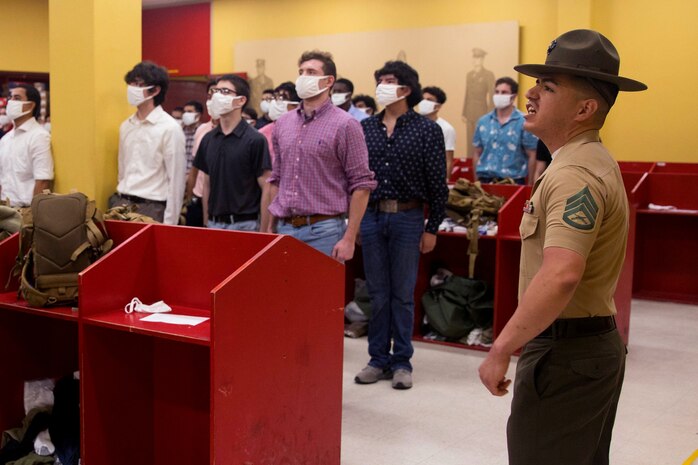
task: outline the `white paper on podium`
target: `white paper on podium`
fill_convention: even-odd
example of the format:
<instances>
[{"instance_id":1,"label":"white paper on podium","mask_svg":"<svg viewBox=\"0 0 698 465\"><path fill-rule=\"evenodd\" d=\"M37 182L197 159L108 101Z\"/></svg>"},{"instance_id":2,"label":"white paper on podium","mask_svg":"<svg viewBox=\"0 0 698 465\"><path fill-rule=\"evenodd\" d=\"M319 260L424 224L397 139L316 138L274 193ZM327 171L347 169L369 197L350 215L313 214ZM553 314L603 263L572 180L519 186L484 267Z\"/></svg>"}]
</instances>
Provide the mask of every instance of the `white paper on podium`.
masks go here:
<instances>
[{"instance_id":1,"label":"white paper on podium","mask_svg":"<svg viewBox=\"0 0 698 465\"><path fill-rule=\"evenodd\" d=\"M153 322L166 323L171 324L195 326L211 318L205 317L200 317L184 315L156 313L140 319L140 321Z\"/></svg>"}]
</instances>

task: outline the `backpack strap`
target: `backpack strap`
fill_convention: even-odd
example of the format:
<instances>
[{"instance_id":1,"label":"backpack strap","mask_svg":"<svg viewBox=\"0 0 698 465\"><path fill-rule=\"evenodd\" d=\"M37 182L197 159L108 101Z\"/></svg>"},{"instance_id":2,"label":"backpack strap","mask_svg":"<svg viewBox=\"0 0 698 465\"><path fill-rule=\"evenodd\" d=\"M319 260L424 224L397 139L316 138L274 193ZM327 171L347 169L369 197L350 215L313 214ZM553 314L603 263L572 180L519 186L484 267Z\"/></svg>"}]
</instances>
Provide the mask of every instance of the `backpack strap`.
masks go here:
<instances>
[{"instance_id":1,"label":"backpack strap","mask_svg":"<svg viewBox=\"0 0 698 465\"><path fill-rule=\"evenodd\" d=\"M469 263L469 278L474 279L475 264L478 253L479 232L478 228L480 224L480 218L482 210L478 208L474 208L471 212L468 228L469 243L468 247Z\"/></svg>"},{"instance_id":2,"label":"backpack strap","mask_svg":"<svg viewBox=\"0 0 698 465\"><path fill-rule=\"evenodd\" d=\"M9 288L13 278L19 277L27 260L32 247L34 227L33 226L33 218L31 208L21 208L19 212L22 218L22 225L19 234L19 250L13 267L10 271L6 284L5 289Z\"/></svg>"},{"instance_id":3,"label":"backpack strap","mask_svg":"<svg viewBox=\"0 0 698 465\"><path fill-rule=\"evenodd\" d=\"M29 278L32 254L31 249L21 269L20 287L18 291L30 305L43 307L44 306L55 304L57 301L56 297L40 291L33 286Z\"/></svg>"}]
</instances>

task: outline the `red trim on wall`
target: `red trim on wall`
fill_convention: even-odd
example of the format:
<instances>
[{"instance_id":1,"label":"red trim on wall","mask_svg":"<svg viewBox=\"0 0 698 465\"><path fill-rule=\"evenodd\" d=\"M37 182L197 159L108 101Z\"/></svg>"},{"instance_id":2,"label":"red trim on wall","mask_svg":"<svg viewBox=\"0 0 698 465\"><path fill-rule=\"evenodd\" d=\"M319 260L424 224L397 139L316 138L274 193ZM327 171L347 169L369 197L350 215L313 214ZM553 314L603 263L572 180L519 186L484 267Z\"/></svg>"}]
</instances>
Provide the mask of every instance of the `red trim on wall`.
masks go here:
<instances>
[{"instance_id":1,"label":"red trim on wall","mask_svg":"<svg viewBox=\"0 0 698 465\"><path fill-rule=\"evenodd\" d=\"M144 60L149 60L166 67L172 76L208 75L210 71L210 59L211 51L210 46L211 26L210 21L211 15L209 2L197 4L142 10L142 55Z\"/></svg>"}]
</instances>

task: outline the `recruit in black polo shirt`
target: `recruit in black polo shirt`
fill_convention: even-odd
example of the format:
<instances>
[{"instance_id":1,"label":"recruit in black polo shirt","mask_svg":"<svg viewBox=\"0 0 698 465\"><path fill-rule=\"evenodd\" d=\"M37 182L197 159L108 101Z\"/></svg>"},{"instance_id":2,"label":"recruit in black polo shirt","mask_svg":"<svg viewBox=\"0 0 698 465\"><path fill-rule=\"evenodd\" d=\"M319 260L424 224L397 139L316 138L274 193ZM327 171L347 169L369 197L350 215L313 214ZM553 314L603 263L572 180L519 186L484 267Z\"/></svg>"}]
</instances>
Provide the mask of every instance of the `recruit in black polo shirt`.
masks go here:
<instances>
[{"instance_id":1,"label":"recruit in black polo shirt","mask_svg":"<svg viewBox=\"0 0 698 465\"><path fill-rule=\"evenodd\" d=\"M259 214L262 190L257 180L266 171L271 171L271 163L266 138L252 127L243 118L230 135L225 135L218 126L204 136L197 151L193 165L210 177L210 192L208 206L210 216Z\"/></svg>"}]
</instances>

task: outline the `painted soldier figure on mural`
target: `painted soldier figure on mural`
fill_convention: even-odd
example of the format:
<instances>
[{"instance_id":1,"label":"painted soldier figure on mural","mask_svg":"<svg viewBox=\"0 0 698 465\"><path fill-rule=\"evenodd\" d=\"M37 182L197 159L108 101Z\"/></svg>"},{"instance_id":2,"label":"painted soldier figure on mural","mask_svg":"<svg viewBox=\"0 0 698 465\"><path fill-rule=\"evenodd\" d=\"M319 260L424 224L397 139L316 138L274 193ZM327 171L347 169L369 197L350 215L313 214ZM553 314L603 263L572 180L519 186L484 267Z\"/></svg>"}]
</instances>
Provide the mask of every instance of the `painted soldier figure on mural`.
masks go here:
<instances>
[{"instance_id":1,"label":"painted soldier figure on mural","mask_svg":"<svg viewBox=\"0 0 698 465\"><path fill-rule=\"evenodd\" d=\"M274 87L273 80L265 74L265 59L259 57L256 61L256 66L257 76L248 79L250 90L250 98L247 107L250 108L259 109L262 98L263 91L266 89L273 89Z\"/></svg>"},{"instance_id":2,"label":"painted soldier figure on mural","mask_svg":"<svg viewBox=\"0 0 698 465\"><path fill-rule=\"evenodd\" d=\"M479 48L473 48L473 69L467 73L465 97L462 116L467 128L467 156L471 159L473 152L472 142L476 124L480 117L492 110L492 94L494 87L495 77L493 72L484 68L483 64L484 58L487 52Z\"/></svg>"}]
</instances>

